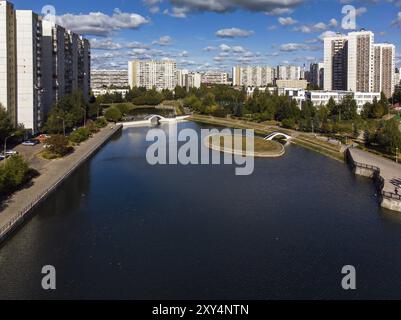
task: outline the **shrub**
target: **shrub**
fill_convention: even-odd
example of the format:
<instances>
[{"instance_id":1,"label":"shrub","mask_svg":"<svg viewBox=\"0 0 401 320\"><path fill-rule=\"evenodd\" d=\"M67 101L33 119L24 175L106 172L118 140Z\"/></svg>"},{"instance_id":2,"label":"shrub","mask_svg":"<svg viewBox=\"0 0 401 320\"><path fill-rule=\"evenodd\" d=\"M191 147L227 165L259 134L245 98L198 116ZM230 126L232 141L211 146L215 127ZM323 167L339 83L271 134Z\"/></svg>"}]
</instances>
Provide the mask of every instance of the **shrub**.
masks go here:
<instances>
[{"instance_id":1,"label":"shrub","mask_svg":"<svg viewBox=\"0 0 401 320\"><path fill-rule=\"evenodd\" d=\"M3 196L7 195L15 191L19 187L29 181L33 173L27 164L21 156L16 155L11 157L7 160L5 164L0 165L0 195Z\"/></svg>"},{"instance_id":2,"label":"shrub","mask_svg":"<svg viewBox=\"0 0 401 320\"><path fill-rule=\"evenodd\" d=\"M68 138L62 135L52 135L47 141L48 149L50 152L57 156L61 157L67 155L73 149L69 146L69 142Z\"/></svg>"},{"instance_id":3,"label":"shrub","mask_svg":"<svg viewBox=\"0 0 401 320\"><path fill-rule=\"evenodd\" d=\"M80 143L87 140L90 137L91 133L90 129L86 127L81 127L75 131L69 136L69 140L74 143Z\"/></svg>"},{"instance_id":4,"label":"shrub","mask_svg":"<svg viewBox=\"0 0 401 320\"><path fill-rule=\"evenodd\" d=\"M95 123L98 128L102 128L106 127L108 123L106 119L103 117L99 118L95 121Z\"/></svg>"}]
</instances>

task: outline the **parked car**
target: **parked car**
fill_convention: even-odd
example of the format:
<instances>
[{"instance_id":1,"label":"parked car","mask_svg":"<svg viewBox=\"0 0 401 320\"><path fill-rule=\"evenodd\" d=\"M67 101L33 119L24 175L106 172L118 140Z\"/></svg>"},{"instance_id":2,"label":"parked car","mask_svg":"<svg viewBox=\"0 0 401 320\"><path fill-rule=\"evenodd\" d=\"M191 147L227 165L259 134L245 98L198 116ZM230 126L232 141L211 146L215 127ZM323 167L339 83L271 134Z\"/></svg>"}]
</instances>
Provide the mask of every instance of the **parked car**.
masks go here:
<instances>
[{"instance_id":1,"label":"parked car","mask_svg":"<svg viewBox=\"0 0 401 320\"><path fill-rule=\"evenodd\" d=\"M13 150L6 150L5 155L6 157L11 156L18 155L18 152ZM2 155L4 156L3 152Z\"/></svg>"},{"instance_id":2,"label":"parked car","mask_svg":"<svg viewBox=\"0 0 401 320\"><path fill-rule=\"evenodd\" d=\"M38 140L28 140L24 142L23 141L22 145L27 146L35 146L40 143Z\"/></svg>"},{"instance_id":3,"label":"parked car","mask_svg":"<svg viewBox=\"0 0 401 320\"><path fill-rule=\"evenodd\" d=\"M5 158L3 155L0 155L0 161L3 161Z\"/></svg>"}]
</instances>

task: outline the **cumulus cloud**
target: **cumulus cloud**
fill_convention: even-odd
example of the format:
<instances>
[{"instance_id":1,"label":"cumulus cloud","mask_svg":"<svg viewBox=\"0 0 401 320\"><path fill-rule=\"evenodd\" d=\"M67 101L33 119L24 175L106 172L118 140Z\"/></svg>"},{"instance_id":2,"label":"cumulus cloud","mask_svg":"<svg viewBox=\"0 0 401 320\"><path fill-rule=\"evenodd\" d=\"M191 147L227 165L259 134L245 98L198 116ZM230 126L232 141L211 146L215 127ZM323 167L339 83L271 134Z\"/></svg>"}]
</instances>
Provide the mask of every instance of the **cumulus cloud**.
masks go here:
<instances>
[{"instance_id":1,"label":"cumulus cloud","mask_svg":"<svg viewBox=\"0 0 401 320\"><path fill-rule=\"evenodd\" d=\"M254 31L247 30L236 28L226 28L228 29L223 29L219 30L215 33L217 37L227 38L244 37L248 37L254 34Z\"/></svg>"},{"instance_id":2,"label":"cumulus cloud","mask_svg":"<svg viewBox=\"0 0 401 320\"><path fill-rule=\"evenodd\" d=\"M279 19L278 17L278 22L283 26L287 26L296 24L297 22L297 21L290 17L285 17L287 18L281 17Z\"/></svg>"},{"instance_id":3,"label":"cumulus cloud","mask_svg":"<svg viewBox=\"0 0 401 320\"><path fill-rule=\"evenodd\" d=\"M320 49L320 47L314 46L309 45L301 43L287 43L280 46L280 51L285 52L305 51L315 51Z\"/></svg>"},{"instance_id":4,"label":"cumulus cloud","mask_svg":"<svg viewBox=\"0 0 401 320\"><path fill-rule=\"evenodd\" d=\"M134 13L126 13L116 8L111 16L105 14L101 12L92 12L88 14L67 14L57 17L57 23L68 29L78 33L87 35L106 36L118 31L125 29L136 29L145 24L149 24L149 20L138 14Z\"/></svg>"},{"instance_id":5,"label":"cumulus cloud","mask_svg":"<svg viewBox=\"0 0 401 320\"><path fill-rule=\"evenodd\" d=\"M172 38L169 36L163 36L161 37L157 40L153 41L152 44L162 46L168 46L172 44Z\"/></svg>"},{"instance_id":6,"label":"cumulus cloud","mask_svg":"<svg viewBox=\"0 0 401 320\"><path fill-rule=\"evenodd\" d=\"M100 39L96 38L92 38L91 40L90 38L91 47L92 49L105 50L117 50L121 49L142 48L146 48L147 46L139 42L134 41L132 42L116 42L110 38L104 38Z\"/></svg>"},{"instance_id":7,"label":"cumulus cloud","mask_svg":"<svg viewBox=\"0 0 401 320\"><path fill-rule=\"evenodd\" d=\"M281 15L290 14L294 12L294 9L288 8L281 8L277 7L279 8L275 8L269 11L265 12L268 15L274 16L278 15Z\"/></svg>"}]
</instances>

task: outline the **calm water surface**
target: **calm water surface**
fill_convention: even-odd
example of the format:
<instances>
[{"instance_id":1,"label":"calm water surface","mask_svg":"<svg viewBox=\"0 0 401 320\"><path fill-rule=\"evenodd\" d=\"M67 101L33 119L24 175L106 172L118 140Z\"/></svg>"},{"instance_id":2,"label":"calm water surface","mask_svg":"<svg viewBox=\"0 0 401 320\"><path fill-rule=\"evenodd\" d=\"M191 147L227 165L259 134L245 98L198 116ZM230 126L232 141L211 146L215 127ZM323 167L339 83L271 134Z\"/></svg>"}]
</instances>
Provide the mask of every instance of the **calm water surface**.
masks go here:
<instances>
[{"instance_id":1,"label":"calm water surface","mask_svg":"<svg viewBox=\"0 0 401 320\"><path fill-rule=\"evenodd\" d=\"M148 144L144 139L149 128L131 128L118 135L74 175L37 210L37 214L9 241L0 249L0 298L117 298L140 299L195 299L364 298L401 298L401 219L395 214L381 210L375 197L376 189L370 180L355 177L346 165L299 147L288 146L286 156L278 159L256 159L254 175L244 177L234 176L234 166L149 166L144 158ZM41 290L41 267L50 264L57 268L57 289L54 293ZM341 290L341 267L351 264L357 268L357 291L350 292ZM200 131L201 126L194 123L182 123L179 128L189 127Z\"/></svg>"}]
</instances>

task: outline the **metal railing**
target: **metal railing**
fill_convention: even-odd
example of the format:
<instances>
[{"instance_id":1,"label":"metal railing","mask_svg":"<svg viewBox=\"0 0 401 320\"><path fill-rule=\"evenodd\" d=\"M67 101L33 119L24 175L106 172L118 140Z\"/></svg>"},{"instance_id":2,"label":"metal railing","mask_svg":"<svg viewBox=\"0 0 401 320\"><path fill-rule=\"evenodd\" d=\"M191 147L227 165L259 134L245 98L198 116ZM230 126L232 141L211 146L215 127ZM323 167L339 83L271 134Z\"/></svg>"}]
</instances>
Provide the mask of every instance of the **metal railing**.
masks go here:
<instances>
[{"instance_id":1,"label":"metal railing","mask_svg":"<svg viewBox=\"0 0 401 320\"><path fill-rule=\"evenodd\" d=\"M106 139L102 140L91 148L67 171L54 183L48 188L43 192L33 199L31 203L23 209L6 224L0 228L0 240L16 227L21 224L32 209L48 197L51 192L53 191L81 165L98 149L115 133L122 127L118 126L114 128L112 133L106 137Z\"/></svg>"}]
</instances>

